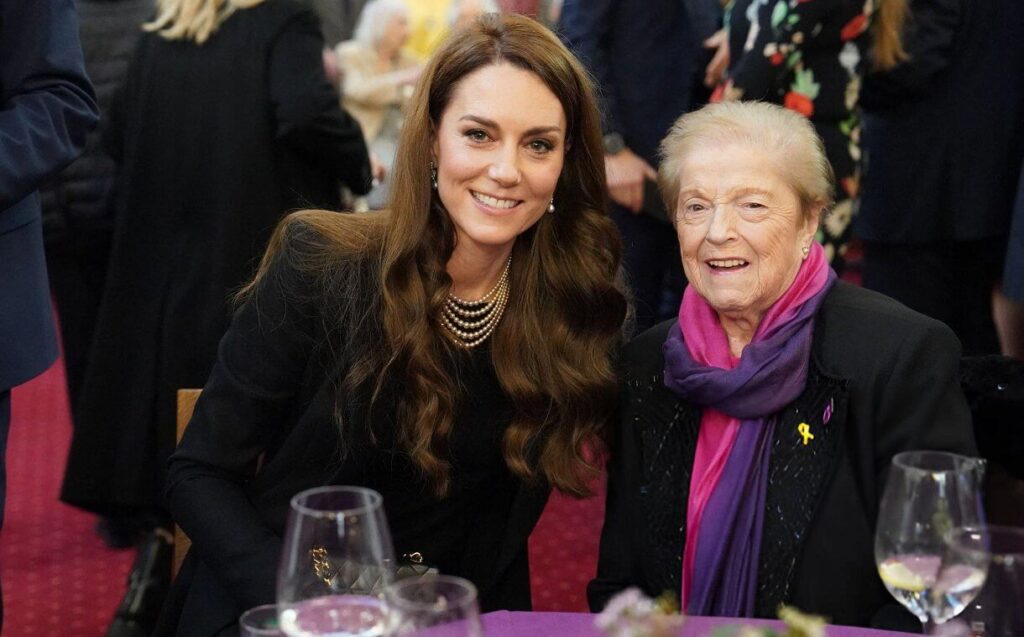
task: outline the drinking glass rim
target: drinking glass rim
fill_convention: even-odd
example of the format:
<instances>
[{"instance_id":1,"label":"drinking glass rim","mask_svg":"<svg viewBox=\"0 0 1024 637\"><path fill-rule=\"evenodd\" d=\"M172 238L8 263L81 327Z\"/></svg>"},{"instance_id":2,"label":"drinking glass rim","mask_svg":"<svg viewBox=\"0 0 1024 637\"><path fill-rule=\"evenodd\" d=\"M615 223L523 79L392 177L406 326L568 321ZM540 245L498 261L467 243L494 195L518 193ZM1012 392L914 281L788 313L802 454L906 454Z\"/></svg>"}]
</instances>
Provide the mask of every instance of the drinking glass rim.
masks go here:
<instances>
[{"instance_id":1,"label":"drinking glass rim","mask_svg":"<svg viewBox=\"0 0 1024 637\"><path fill-rule=\"evenodd\" d=\"M959 470L954 468L944 469L928 469L912 465L906 462L906 458L913 454L926 454L943 457L956 461L961 460L967 463L972 463L976 464L983 461L982 459L953 452L933 450L908 450L895 454L892 458L892 464L904 470L920 473L953 473Z\"/></svg>"},{"instance_id":2,"label":"drinking glass rim","mask_svg":"<svg viewBox=\"0 0 1024 637\"><path fill-rule=\"evenodd\" d=\"M1019 527L1004 525L972 524L974 525L959 526L955 527L948 532L950 536L957 531L976 532L986 533L991 535L996 533L1014 535L1024 540L1024 527ZM1019 551L997 551L989 549L987 551L993 560L1001 561L1007 558L1024 560L1024 543Z\"/></svg>"},{"instance_id":3,"label":"drinking glass rim","mask_svg":"<svg viewBox=\"0 0 1024 637\"><path fill-rule=\"evenodd\" d=\"M409 577L394 582L385 588L385 602L416 610L429 610L435 607L438 602L423 602L396 597L394 593L402 589L426 582L443 582L457 585L463 588L465 594L453 604L449 599L449 608L461 608L474 603L478 597L478 591L475 585L467 579L449 575L438 574L421 577Z\"/></svg>"},{"instance_id":4,"label":"drinking glass rim","mask_svg":"<svg viewBox=\"0 0 1024 637\"><path fill-rule=\"evenodd\" d=\"M324 486L304 490L294 495L290 501L291 508L307 516L328 518L339 516L352 515L368 513L380 508L383 499L380 493L372 489L356 486L338 485L340 486ZM327 510L313 508L300 503L300 499L331 492L346 492L360 494L367 497L367 503L359 506Z\"/></svg>"}]
</instances>

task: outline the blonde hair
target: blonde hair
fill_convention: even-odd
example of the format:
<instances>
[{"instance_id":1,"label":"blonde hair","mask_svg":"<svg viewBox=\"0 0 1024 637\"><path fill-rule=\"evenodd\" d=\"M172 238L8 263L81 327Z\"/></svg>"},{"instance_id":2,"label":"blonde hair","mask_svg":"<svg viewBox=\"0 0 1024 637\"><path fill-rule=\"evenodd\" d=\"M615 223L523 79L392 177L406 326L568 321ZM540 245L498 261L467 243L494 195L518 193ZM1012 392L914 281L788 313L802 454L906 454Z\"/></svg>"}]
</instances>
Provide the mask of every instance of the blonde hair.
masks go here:
<instances>
[{"instance_id":1,"label":"blonde hair","mask_svg":"<svg viewBox=\"0 0 1024 637\"><path fill-rule=\"evenodd\" d=\"M679 195L681 163L688 153L699 145L718 145L732 143L749 144L761 149L775 159L786 182L799 197L805 217L817 208L823 212L833 203L834 173L825 153L823 142L807 118L781 106L764 102L723 102L708 105L699 110L684 115L675 122L660 147L659 187L673 223Z\"/></svg>"},{"instance_id":2,"label":"blonde hair","mask_svg":"<svg viewBox=\"0 0 1024 637\"><path fill-rule=\"evenodd\" d=\"M908 12L907 0L878 0L878 7L873 17L872 38L873 36L872 57L873 66L880 70L888 70L908 57L901 40L903 28Z\"/></svg>"},{"instance_id":3,"label":"blonde hair","mask_svg":"<svg viewBox=\"0 0 1024 637\"><path fill-rule=\"evenodd\" d=\"M169 40L191 40L198 44L203 44L219 27L222 23L236 11L251 8L261 4L265 0L157 0L157 15L152 21L144 24L143 29L148 32L154 32Z\"/></svg>"}]
</instances>

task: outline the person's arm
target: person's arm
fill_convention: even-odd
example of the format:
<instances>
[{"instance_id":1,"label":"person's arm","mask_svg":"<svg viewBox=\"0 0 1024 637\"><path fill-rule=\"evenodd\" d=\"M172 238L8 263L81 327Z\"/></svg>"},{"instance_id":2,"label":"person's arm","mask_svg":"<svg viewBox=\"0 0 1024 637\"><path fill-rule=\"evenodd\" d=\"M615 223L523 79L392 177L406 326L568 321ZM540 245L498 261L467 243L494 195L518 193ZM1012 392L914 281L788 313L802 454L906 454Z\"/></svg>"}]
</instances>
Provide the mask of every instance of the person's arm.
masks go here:
<instances>
[{"instance_id":1,"label":"person's arm","mask_svg":"<svg viewBox=\"0 0 1024 637\"><path fill-rule=\"evenodd\" d=\"M404 86L411 86L419 75L420 69L418 65L400 69L385 73L375 73L368 70L365 65L360 63L358 51L347 47L343 44L336 49L337 61L344 77L343 92L345 99L361 104L381 107L402 102L400 90Z\"/></svg>"},{"instance_id":2,"label":"person's arm","mask_svg":"<svg viewBox=\"0 0 1024 637\"><path fill-rule=\"evenodd\" d=\"M618 204L637 214L642 211L645 179L656 180L656 172L645 160L634 153L627 145L623 137L618 90L613 80L608 53L611 27L617 7L617 0L566 0L560 18L559 31L566 44L582 60L597 82L597 91L605 137L605 160L606 178L610 196Z\"/></svg>"},{"instance_id":3,"label":"person's arm","mask_svg":"<svg viewBox=\"0 0 1024 637\"><path fill-rule=\"evenodd\" d=\"M883 109L899 105L915 99L928 91L938 76L947 69L956 56L956 38L964 19L963 0L915 0L911 5L903 42L908 58L888 71L868 74L861 95L861 102L865 109L872 110Z\"/></svg>"},{"instance_id":4,"label":"person's arm","mask_svg":"<svg viewBox=\"0 0 1024 637\"><path fill-rule=\"evenodd\" d=\"M0 213L23 199L38 188L41 183L68 165L83 150L87 134L98 122L98 112L92 87L85 73L73 0L4 0L0 5Z\"/></svg>"},{"instance_id":5,"label":"person's arm","mask_svg":"<svg viewBox=\"0 0 1024 637\"><path fill-rule=\"evenodd\" d=\"M917 327L907 335L896 354L889 374L877 379L879 400L873 417L874 465L877 469L876 498L880 498L892 456L903 451L919 449L945 450L968 455L977 455L970 412L959 381L960 343L950 329L941 323L930 320L925 327Z\"/></svg>"},{"instance_id":6,"label":"person's arm","mask_svg":"<svg viewBox=\"0 0 1024 637\"><path fill-rule=\"evenodd\" d=\"M791 87L780 86L790 74L790 62L802 56L804 48L829 12L837 8L837 0L807 0L799 3L773 2L768 22L752 26L741 50L729 50L734 61L720 94L724 99L764 100L775 101L780 90L785 89L794 95L799 95L812 102L817 96L817 83L810 68L798 72ZM865 20L862 25L856 19L844 27L858 33L868 27ZM786 106L800 111L799 104L793 104L787 96Z\"/></svg>"},{"instance_id":7,"label":"person's arm","mask_svg":"<svg viewBox=\"0 0 1024 637\"><path fill-rule=\"evenodd\" d=\"M322 66L322 40L314 14L308 10L297 12L276 37L271 50L269 64L270 97L276 124L277 140L314 159L324 170L334 174L357 194L364 194L370 190L372 178L367 149L359 124L339 106L337 94L327 81Z\"/></svg>"},{"instance_id":8,"label":"person's arm","mask_svg":"<svg viewBox=\"0 0 1024 637\"><path fill-rule=\"evenodd\" d=\"M308 231L293 222L286 233L284 245L250 299L239 309L220 344L216 364L198 402L192 419L168 464L166 500L173 517L192 541L192 549L234 595L241 609L274 600L275 575L282 541L258 513L243 488L254 478L258 458L294 422L293 405L314 346L313 308L307 308L310 285L307 275L297 272L289 262L310 245Z\"/></svg>"}]
</instances>

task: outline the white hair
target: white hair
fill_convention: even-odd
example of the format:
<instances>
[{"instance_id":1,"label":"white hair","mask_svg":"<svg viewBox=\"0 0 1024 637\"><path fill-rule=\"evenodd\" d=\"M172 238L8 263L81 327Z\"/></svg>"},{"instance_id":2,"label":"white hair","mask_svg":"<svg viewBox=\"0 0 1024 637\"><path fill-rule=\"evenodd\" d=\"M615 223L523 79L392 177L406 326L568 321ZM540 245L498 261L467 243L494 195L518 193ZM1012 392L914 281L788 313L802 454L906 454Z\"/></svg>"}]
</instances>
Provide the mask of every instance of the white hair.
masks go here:
<instances>
[{"instance_id":1,"label":"white hair","mask_svg":"<svg viewBox=\"0 0 1024 637\"><path fill-rule=\"evenodd\" d=\"M408 17L408 8L402 0L371 0L363 8L358 20L353 39L359 42L367 48L375 48L380 41L387 26L393 17L398 16Z\"/></svg>"}]
</instances>

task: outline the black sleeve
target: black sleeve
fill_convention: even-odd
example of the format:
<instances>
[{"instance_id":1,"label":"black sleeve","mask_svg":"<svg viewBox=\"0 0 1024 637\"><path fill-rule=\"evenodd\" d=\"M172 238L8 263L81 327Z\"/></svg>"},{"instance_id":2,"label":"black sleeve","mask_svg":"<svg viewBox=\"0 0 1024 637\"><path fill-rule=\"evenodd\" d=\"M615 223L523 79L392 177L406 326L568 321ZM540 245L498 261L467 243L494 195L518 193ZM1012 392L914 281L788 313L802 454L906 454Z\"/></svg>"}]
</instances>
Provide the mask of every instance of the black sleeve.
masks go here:
<instances>
[{"instance_id":1,"label":"black sleeve","mask_svg":"<svg viewBox=\"0 0 1024 637\"><path fill-rule=\"evenodd\" d=\"M871 73L866 78L860 104L867 110L876 110L897 106L922 95L934 84L934 80L951 64L957 54L956 45L957 35L963 24L964 18L963 0L916 0L911 3L904 39L904 46L909 58L888 71Z\"/></svg>"},{"instance_id":2,"label":"black sleeve","mask_svg":"<svg viewBox=\"0 0 1024 637\"><path fill-rule=\"evenodd\" d=\"M561 36L567 45L581 60L596 80L598 97L604 131L622 133L620 111L617 88L612 80L608 53L611 24L616 10L617 0L565 0L561 13L558 27Z\"/></svg>"},{"instance_id":3,"label":"black sleeve","mask_svg":"<svg viewBox=\"0 0 1024 637\"><path fill-rule=\"evenodd\" d=\"M638 520L641 519L639 507L640 491L640 434L632 418L626 416L630 407L628 387L623 387L621 395L622 405L608 465L607 493L604 525L602 529L596 578L588 584L587 593L590 609L594 612L600 612L612 596L631 586L643 586L636 553L642 545L636 538Z\"/></svg>"},{"instance_id":4,"label":"black sleeve","mask_svg":"<svg viewBox=\"0 0 1024 637\"><path fill-rule=\"evenodd\" d=\"M878 469L876 501L880 501L892 456L903 451L919 449L943 450L973 456L977 454L969 409L959 381L960 343L950 329L941 323L929 321L927 325L908 334L897 353L889 375L877 380L881 387L878 393L880 397L874 415L874 466Z\"/></svg>"},{"instance_id":5,"label":"black sleeve","mask_svg":"<svg viewBox=\"0 0 1024 637\"><path fill-rule=\"evenodd\" d=\"M311 157L325 170L333 173L357 194L364 194L370 190L372 178L367 150L361 129L355 119L341 108L338 95L328 82L322 68L322 54L323 42L315 16L307 9L295 14L276 37L272 46L269 63L270 96L276 123L276 138L299 152Z\"/></svg>"},{"instance_id":6,"label":"black sleeve","mask_svg":"<svg viewBox=\"0 0 1024 637\"><path fill-rule=\"evenodd\" d=\"M68 165L84 148L87 133L98 123L98 112L92 87L85 72L78 32L74 0L6 0L0 3L0 212L9 208L36 190L41 183Z\"/></svg>"},{"instance_id":7,"label":"black sleeve","mask_svg":"<svg viewBox=\"0 0 1024 637\"><path fill-rule=\"evenodd\" d=\"M193 417L168 465L167 504L176 521L192 541L192 548L236 597L240 609L272 601L281 540L264 522L246 494L245 486L254 476L258 459L272 441L281 437L291 424L293 403L315 344L315 326L306 291L310 284L291 264L304 231L293 226L286 236L285 245L273 261L252 297L240 308L220 344L217 362L198 402Z\"/></svg>"}]
</instances>

